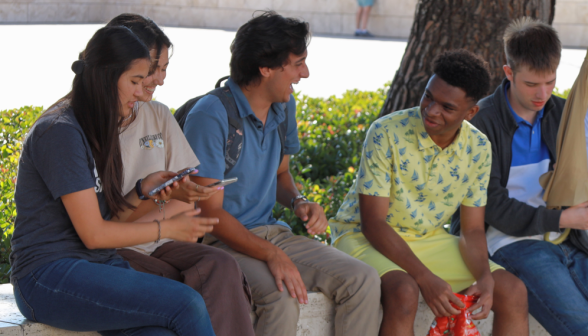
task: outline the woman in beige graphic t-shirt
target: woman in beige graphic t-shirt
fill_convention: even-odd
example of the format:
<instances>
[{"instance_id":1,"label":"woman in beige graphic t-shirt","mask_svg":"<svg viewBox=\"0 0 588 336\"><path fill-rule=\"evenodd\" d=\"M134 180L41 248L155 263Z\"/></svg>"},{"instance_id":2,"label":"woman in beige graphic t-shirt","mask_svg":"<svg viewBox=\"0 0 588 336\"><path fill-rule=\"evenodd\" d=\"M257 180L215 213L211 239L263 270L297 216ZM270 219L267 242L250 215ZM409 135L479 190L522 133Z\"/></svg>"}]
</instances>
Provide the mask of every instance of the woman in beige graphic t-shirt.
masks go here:
<instances>
[{"instance_id":1,"label":"woman in beige graphic t-shirt","mask_svg":"<svg viewBox=\"0 0 588 336\"><path fill-rule=\"evenodd\" d=\"M200 163L185 138L182 131L167 106L151 99L157 85L163 85L169 60L169 50L172 45L168 38L152 20L136 14L121 14L109 22L108 26L127 26L147 45L151 52L152 62L150 74L143 82L143 95L135 106L134 113L122 127L120 137L121 149L124 169L123 192L125 193L134 188L137 180L154 171L179 171L191 167L197 167ZM248 287L242 271L234 258L222 250L202 244L162 240L157 243L144 244L118 250L118 253L129 262L134 269L183 282L198 291L204 298L216 336L238 335L253 336L254 332L249 315L251 310ZM204 201L223 187L209 188L195 184L186 177L177 189L172 192L172 199L162 208L151 200L143 201L132 220L151 220L169 217L194 207L194 202Z\"/></svg>"}]
</instances>

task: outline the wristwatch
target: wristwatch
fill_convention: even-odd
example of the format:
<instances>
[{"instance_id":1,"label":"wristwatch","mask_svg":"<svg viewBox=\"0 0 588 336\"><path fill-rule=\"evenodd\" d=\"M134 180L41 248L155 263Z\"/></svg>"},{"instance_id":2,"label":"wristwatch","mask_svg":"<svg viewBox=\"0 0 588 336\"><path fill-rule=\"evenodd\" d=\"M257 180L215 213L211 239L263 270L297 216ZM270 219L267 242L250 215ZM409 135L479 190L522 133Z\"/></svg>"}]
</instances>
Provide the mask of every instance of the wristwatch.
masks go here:
<instances>
[{"instance_id":1,"label":"wristwatch","mask_svg":"<svg viewBox=\"0 0 588 336\"><path fill-rule=\"evenodd\" d=\"M141 185L142 179L139 179L136 183L135 190L140 200L147 200L148 198L142 192L142 187Z\"/></svg>"},{"instance_id":2,"label":"wristwatch","mask_svg":"<svg viewBox=\"0 0 588 336\"><path fill-rule=\"evenodd\" d=\"M291 204L291 208L294 209L294 205L295 201L299 200L300 199L305 200L303 201L308 201L307 197L303 195L299 195L297 196L293 198L292 197Z\"/></svg>"}]
</instances>

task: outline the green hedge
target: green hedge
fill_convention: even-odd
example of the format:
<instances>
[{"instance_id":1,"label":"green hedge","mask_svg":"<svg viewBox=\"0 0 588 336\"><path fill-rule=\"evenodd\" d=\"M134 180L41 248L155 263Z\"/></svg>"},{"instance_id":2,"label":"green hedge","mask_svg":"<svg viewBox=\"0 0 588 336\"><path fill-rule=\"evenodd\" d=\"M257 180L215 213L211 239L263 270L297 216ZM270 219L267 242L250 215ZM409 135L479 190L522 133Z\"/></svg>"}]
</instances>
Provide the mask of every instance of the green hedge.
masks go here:
<instances>
[{"instance_id":1,"label":"green hedge","mask_svg":"<svg viewBox=\"0 0 588 336\"><path fill-rule=\"evenodd\" d=\"M18 161L20 155L21 141L31 125L42 112L42 107L37 107L28 106L17 109L0 111L0 118L2 121L2 127L0 130L0 149L2 161L0 172L0 226L1 230L0 241L0 283L4 283L8 282L9 265L10 239L12 236L14 220L16 216L16 209L14 201L14 195Z\"/></svg>"},{"instance_id":2,"label":"green hedge","mask_svg":"<svg viewBox=\"0 0 588 336\"><path fill-rule=\"evenodd\" d=\"M331 97L327 99L311 98L304 96L297 96L297 116L301 142L300 153L291 157L291 167L298 188L311 200L320 203L325 209L328 217L333 217L355 177L354 168L359 162L362 142L366 131L372 121L376 118L385 98L384 88L374 92L347 91L342 98ZM22 141L27 131L42 111L41 107L26 106L18 109L0 111L3 126L0 130L0 147L2 155L2 163L0 173L0 225L2 232L0 239L0 283L8 282L10 243L16 211L14 200L14 192L19 155ZM274 216L292 225L294 232L298 234L306 234L303 224L290 210L275 205ZM328 240L328 235L321 235L314 238L324 241Z\"/></svg>"},{"instance_id":3,"label":"green hedge","mask_svg":"<svg viewBox=\"0 0 588 336\"><path fill-rule=\"evenodd\" d=\"M355 170L360 161L362 144L369 125L375 120L385 99L385 88L372 92L348 91L340 98L333 96L326 99L297 95L297 116L301 148L298 154L291 156L291 169L298 189L310 199L323 205L328 219L335 215L355 177ZM0 283L8 282L10 243L16 211L14 200L14 190L21 142L26 132L42 111L41 107L26 106L18 109L0 111L2 122L0 137L0 149L2 157L0 172L0 227L2 231L0 238ZM290 224L296 234L307 235L301 220L296 217L291 210L275 205L273 214L279 219ZM326 243L330 241L328 233L312 237ZM561 91L556 89L555 94L566 97L570 90Z\"/></svg>"},{"instance_id":4,"label":"green hedge","mask_svg":"<svg viewBox=\"0 0 588 336\"><path fill-rule=\"evenodd\" d=\"M324 207L327 218L334 217L355 177L355 169L359 164L363 142L366 133L369 126L377 117L385 99L385 88L372 92L364 92L356 90L348 91L340 98L333 96L326 99L303 96L297 96L297 117L301 148L299 152L291 157L291 170L299 190L311 200L320 204ZM302 221L295 216L291 210L275 205L274 210L274 215L292 226L294 233L299 234L306 234ZM327 233L313 238L327 242L331 242Z\"/></svg>"}]
</instances>

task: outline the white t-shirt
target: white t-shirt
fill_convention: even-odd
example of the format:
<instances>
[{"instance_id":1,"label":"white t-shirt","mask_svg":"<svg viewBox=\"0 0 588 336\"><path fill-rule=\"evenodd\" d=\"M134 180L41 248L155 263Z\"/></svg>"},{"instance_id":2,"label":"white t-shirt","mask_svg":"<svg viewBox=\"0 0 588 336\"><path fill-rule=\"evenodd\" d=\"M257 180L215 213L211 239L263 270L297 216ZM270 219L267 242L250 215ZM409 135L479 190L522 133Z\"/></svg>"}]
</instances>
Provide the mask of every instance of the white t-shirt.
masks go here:
<instances>
[{"instance_id":1,"label":"white t-shirt","mask_svg":"<svg viewBox=\"0 0 588 336\"><path fill-rule=\"evenodd\" d=\"M512 166L510 169L509 178L506 187L509 193L509 198L513 198L519 201L535 207L545 206L546 204L542 197L544 192L543 188L538 182L540 176L548 171L550 160L546 159L537 163L519 166ZM488 250L491 257L500 248L515 242L522 240L543 240L543 234L525 237L515 237L507 235L493 227L489 226L486 234L488 245Z\"/></svg>"},{"instance_id":2,"label":"white t-shirt","mask_svg":"<svg viewBox=\"0 0 588 336\"><path fill-rule=\"evenodd\" d=\"M134 189L137 180L157 171L172 171L176 172L185 168L199 166L199 161L187 141L177 122L166 105L155 101L148 102L138 102L137 118L119 135L123 165L124 177L122 190L125 195ZM159 243L151 242L127 248L149 255L157 248L163 244L170 241L170 239L161 239Z\"/></svg>"}]
</instances>

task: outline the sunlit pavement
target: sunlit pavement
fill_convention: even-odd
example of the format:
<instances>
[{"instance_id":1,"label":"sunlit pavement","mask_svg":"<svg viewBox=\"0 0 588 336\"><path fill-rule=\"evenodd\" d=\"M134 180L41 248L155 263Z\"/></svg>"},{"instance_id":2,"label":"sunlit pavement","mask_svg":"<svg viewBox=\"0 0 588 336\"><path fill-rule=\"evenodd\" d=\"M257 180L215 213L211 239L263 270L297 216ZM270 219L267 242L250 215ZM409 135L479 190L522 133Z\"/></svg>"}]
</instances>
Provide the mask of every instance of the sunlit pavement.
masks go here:
<instances>
[{"instance_id":1,"label":"sunlit pavement","mask_svg":"<svg viewBox=\"0 0 588 336\"><path fill-rule=\"evenodd\" d=\"M48 106L64 95L70 90L73 73L69 68L92 35L101 25L0 25L1 52L0 109L14 108L26 105ZM407 41L390 39L363 39L351 37L322 35L313 37L308 50L308 64L310 71L310 77L301 81L294 89L312 97L327 97L331 95L340 95L348 89L376 90L392 79L404 53ZM230 44L236 32L223 30L164 27L174 46L165 86L156 88L155 98L171 107L178 107L190 98L207 92L212 89L217 79L229 73ZM557 86L562 89L571 88L587 51L578 49L564 49L558 73Z\"/></svg>"}]
</instances>

